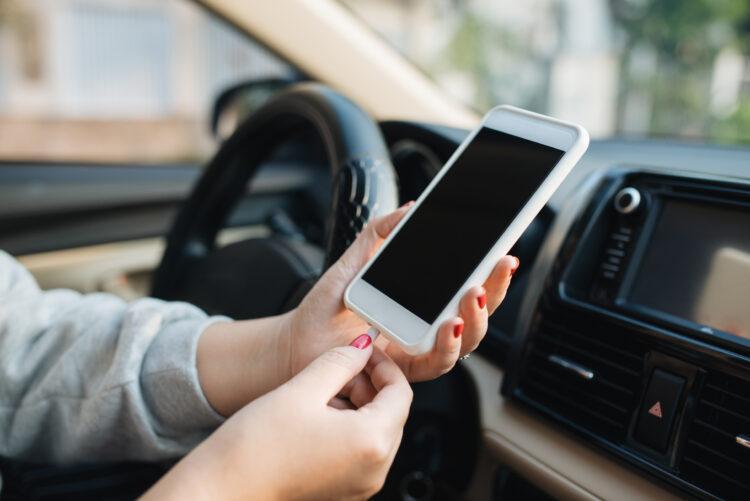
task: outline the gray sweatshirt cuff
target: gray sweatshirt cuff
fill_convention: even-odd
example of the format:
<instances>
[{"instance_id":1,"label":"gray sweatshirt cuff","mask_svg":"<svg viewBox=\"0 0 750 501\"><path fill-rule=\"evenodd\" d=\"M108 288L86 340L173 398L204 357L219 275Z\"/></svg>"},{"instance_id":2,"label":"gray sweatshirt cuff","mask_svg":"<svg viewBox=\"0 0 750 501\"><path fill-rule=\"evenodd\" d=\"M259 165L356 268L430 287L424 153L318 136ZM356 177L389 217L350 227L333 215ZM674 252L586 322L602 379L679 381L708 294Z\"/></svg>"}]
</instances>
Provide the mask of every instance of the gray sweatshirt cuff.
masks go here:
<instances>
[{"instance_id":1,"label":"gray sweatshirt cuff","mask_svg":"<svg viewBox=\"0 0 750 501\"><path fill-rule=\"evenodd\" d=\"M226 419L213 409L202 390L197 372L197 347L199 338L206 328L212 324L231 320L225 317L212 317L208 319L188 319L171 322L161 330L149 347L144 361L141 382L145 398L156 421L156 430L170 436L204 430L209 431L222 424Z\"/></svg>"}]
</instances>

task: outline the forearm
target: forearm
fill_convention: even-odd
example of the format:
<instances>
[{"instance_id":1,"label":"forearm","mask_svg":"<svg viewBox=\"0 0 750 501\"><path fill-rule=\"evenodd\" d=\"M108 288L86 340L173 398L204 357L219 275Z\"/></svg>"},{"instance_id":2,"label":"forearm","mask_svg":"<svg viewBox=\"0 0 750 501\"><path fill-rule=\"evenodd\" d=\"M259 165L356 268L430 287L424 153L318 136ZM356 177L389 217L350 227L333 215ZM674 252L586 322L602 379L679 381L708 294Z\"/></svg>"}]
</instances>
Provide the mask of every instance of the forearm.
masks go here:
<instances>
[{"instance_id":1,"label":"forearm","mask_svg":"<svg viewBox=\"0 0 750 501\"><path fill-rule=\"evenodd\" d=\"M238 499L242 498L263 500L271 497L258 492L233 492L234 484L231 480L231 470L237 470L241 466L227 464L229 451L217 446L210 437L179 462L142 497L143 500L182 500L189 499L197 501L219 499ZM259 487L263 485L260 481L256 483Z\"/></svg>"},{"instance_id":2,"label":"forearm","mask_svg":"<svg viewBox=\"0 0 750 501\"><path fill-rule=\"evenodd\" d=\"M282 463L277 456L279 449L269 447L265 440L267 436L265 426L252 426L242 425L241 413L226 422L210 436L178 463L143 496L143 500L179 500L248 499L259 500L288 499L288 496L281 496L279 488L281 480L276 473L283 473L283 469L276 466ZM247 413L253 414L255 410L246 407L242 412ZM248 451L252 451L253 457L248 456Z\"/></svg>"},{"instance_id":3,"label":"forearm","mask_svg":"<svg viewBox=\"0 0 750 501\"><path fill-rule=\"evenodd\" d=\"M189 499L197 501L219 499L239 499L243 497L250 499L268 499L271 497L258 492L234 492L234 483L231 478L232 470L240 469L241 465L229 465L227 459L231 457L229 449L215 443L212 436L200 445L178 463L143 496L142 500L180 500ZM260 481L256 483L259 487L263 485Z\"/></svg>"},{"instance_id":4,"label":"forearm","mask_svg":"<svg viewBox=\"0 0 750 501\"><path fill-rule=\"evenodd\" d=\"M199 339L197 357L197 366L200 383L206 398L216 411L227 417L258 397L274 389L291 377L289 357L289 336L287 330L289 314L246 321L224 322L215 323L206 329Z\"/></svg>"},{"instance_id":5,"label":"forearm","mask_svg":"<svg viewBox=\"0 0 750 501\"><path fill-rule=\"evenodd\" d=\"M81 296L67 290L21 297L10 294L0 299L0 352L4 361L0 366L0 426L4 432L0 438L0 452L5 456L57 462L139 459L152 460L181 456L223 421L206 400L199 383L196 367L196 355L199 336L214 319L208 319L201 311L187 305L145 300L128 305L109 295Z\"/></svg>"}]
</instances>

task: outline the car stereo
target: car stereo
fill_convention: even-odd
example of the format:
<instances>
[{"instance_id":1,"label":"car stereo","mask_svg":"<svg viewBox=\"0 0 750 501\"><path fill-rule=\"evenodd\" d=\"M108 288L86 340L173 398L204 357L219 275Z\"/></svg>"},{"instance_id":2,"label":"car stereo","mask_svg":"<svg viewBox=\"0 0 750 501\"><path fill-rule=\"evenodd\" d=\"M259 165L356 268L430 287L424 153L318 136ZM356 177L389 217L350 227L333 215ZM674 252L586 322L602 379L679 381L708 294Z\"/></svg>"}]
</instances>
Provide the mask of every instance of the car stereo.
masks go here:
<instances>
[{"instance_id":1,"label":"car stereo","mask_svg":"<svg viewBox=\"0 0 750 501\"><path fill-rule=\"evenodd\" d=\"M604 174L587 196L559 215L533 272L545 278L528 291L507 364L502 391L509 398L558 423L625 462L682 491L702 497L750 499L750 184L741 180L700 177L683 173L671 175L633 169L617 169Z\"/></svg>"},{"instance_id":2,"label":"car stereo","mask_svg":"<svg viewBox=\"0 0 750 501\"><path fill-rule=\"evenodd\" d=\"M611 197L610 210L603 213L601 222L607 229L604 244L592 234L592 241L585 240L586 245L600 246L600 254L594 262L593 277L581 297L603 306L686 330L699 336L707 335L727 341L750 345L750 191L724 185L691 182L686 179L643 176L621 188ZM574 264L563 278L563 287L575 284L574 274L592 263L588 261ZM571 287L563 290L575 298L578 291Z\"/></svg>"}]
</instances>

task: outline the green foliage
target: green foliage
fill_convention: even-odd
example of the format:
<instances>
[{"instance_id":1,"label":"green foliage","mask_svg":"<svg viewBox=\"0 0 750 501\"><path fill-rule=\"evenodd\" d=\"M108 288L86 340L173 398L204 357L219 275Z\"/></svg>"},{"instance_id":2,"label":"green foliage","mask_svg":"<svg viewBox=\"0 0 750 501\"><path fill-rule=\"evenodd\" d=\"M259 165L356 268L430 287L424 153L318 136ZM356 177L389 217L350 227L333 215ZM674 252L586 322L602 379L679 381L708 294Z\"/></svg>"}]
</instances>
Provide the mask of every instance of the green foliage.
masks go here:
<instances>
[{"instance_id":1,"label":"green foliage","mask_svg":"<svg viewBox=\"0 0 750 501\"><path fill-rule=\"evenodd\" d=\"M746 98L740 102L737 108L727 119L717 120L710 130L710 137L715 140L722 143L750 143L750 99Z\"/></svg>"},{"instance_id":2,"label":"green foliage","mask_svg":"<svg viewBox=\"0 0 750 501\"><path fill-rule=\"evenodd\" d=\"M436 64L434 69L453 71L457 70L471 76L477 88L471 103L479 110L485 110L503 101L503 90L512 86L511 81L516 79L518 69L511 64L524 59L534 60L535 56L530 48L512 32L482 16L480 12L464 4L456 9L458 20L456 29L441 58ZM533 106L534 103L517 103L523 106Z\"/></svg>"},{"instance_id":3,"label":"green foliage","mask_svg":"<svg viewBox=\"0 0 750 501\"><path fill-rule=\"evenodd\" d=\"M617 57L621 66L617 76L616 131L636 131L648 136L708 138L724 142L750 142L750 84L744 83L734 104L711 95L712 85L725 76L717 73L717 57L726 55L727 48L744 56L745 74L750 73L750 0L598 0L609 5L602 12L611 16L594 29L611 36L611 47L588 47L571 53L566 44L577 36L563 31L571 26L587 26L587 23L572 23L566 16L584 17L592 14L584 10L586 3L573 0L522 0L508 10L538 9L533 13L540 25L531 22L533 34L525 26L512 26L498 7L510 4L514 0L419 0L401 1L389 0L394 9L410 9L418 5L439 13L441 26L449 37L447 44L419 63L429 74L451 77L458 75L471 85L470 102L481 111L499 102L511 101L519 105L544 112L549 110L550 89L559 57L587 57L592 54ZM379 0L342 0L348 4L377 2ZM559 35L556 47L549 41ZM726 88L731 88L738 82L729 82ZM723 101L717 109L712 102ZM635 110L625 109L632 104L636 106ZM609 32L610 22L615 32Z\"/></svg>"},{"instance_id":4,"label":"green foliage","mask_svg":"<svg viewBox=\"0 0 750 501\"><path fill-rule=\"evenodd\" d=\"M731 43L742 44L747 42L748 33L742 31L742 25L747 22L750 16L750 3L745 0L609 0L615 20L627 33L629 40L648 44L661 53L674 55L675 59L688 63L711 55Z\"/></svg>"},{"instance_id":5,"label":"green foliage","mask_svg":"<svg viewBox=\"0 0 750 501\"><path fill-rule=\"evenodd\" d=\"M750 49L750 3L746 0L609 0L616 25L624 34L622 65L625 92L639 88L652 98L652 113L649 133L653 135L674 135L694 137L709 137L727 142L750 141L750 95L740 95L737 110L728 120L713 116L709 107L711 82L714 61L721 50L732 47L748 56ZM657 60L657 71L645 79L628 75L628 66L634 50L652 50Z\"/></svg>"}]
</instances>

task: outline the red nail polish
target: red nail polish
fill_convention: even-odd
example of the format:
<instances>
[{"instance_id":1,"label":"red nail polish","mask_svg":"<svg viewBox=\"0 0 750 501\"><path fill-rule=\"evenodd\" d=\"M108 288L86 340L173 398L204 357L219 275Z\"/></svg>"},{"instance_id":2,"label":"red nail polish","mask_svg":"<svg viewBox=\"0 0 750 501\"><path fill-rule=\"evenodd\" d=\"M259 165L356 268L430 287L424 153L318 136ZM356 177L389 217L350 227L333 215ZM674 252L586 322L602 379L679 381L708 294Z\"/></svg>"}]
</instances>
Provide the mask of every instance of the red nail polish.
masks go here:
<instances>
[{"instance_id":1,"label":"red nail polish","mask_svg":"<svg viewBox=\"0 0 750 501\"><path fill-rule=\"evenodd\" d=\"M478 305L480 309L482 309L486 306L487 298L486 293L483 294L477 298Z\"/></svg>"},{"instance_id":2,"label":"red nail polish","mask_svg":"<svg viewBox=\"0 0 750 501\"><path fill-rule=\"evenodd\" d=\"M464 324L460 323L455 325L453 331L454 337L456 338L460 337L462 333L464 328Z\"/></svg>"},{"instance_id":3,"label":"red nail polish","mask_svg":"<svg viewBox=\"0 0 750 501\"><path fill-rule=\"evenodd\" d=\"M512 277L520 266L520 260L516 257L514 257L515 263L515 265L511 268L510 275Z\"/></svg>"},{"instance_id":4,"label":"red nail polish","mask_svg":"<svg viewBox=\"0 0 750 501\"><path fill-rule=\"evenodd\" d=\"M371 344L372 340L368 334L362 334L355 339L349 345L364 351L367 347Z\"/></svg>"}]
</instances>

